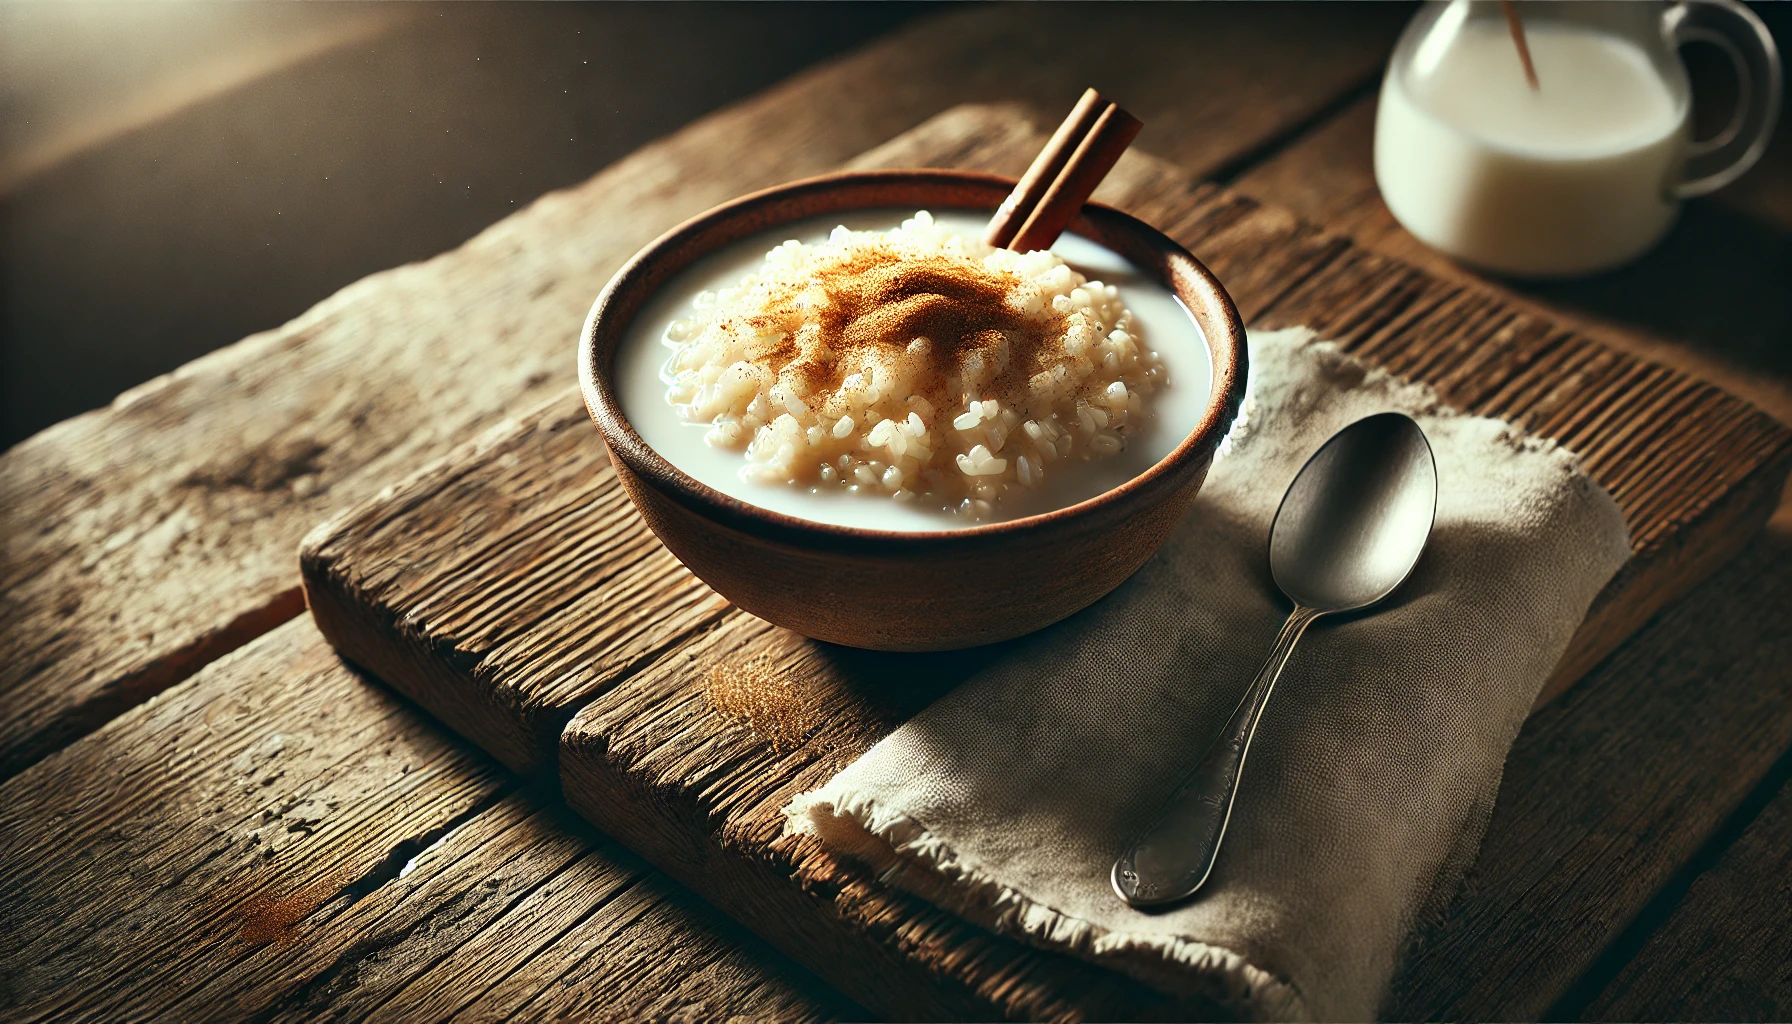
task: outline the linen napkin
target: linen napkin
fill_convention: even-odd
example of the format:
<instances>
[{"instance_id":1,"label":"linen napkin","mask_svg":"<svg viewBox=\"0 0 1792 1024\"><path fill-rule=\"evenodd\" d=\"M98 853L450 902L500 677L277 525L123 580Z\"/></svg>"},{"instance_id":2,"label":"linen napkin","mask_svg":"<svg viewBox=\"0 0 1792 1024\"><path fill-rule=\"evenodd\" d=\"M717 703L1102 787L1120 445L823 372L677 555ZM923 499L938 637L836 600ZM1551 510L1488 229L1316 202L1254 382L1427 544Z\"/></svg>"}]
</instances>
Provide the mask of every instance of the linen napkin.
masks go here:
<instances>
[{"instance_id":1,"label":"linen napkin","mask_svg":"<svg viewBox=\"0 0 1792 1024\"><path fill-rule=\"evenodd\" d=\"M1493 421L1445 410L1429 388L1388 377L1297 329L1251 335L1248 399L1192 510L1163 549L1120 589L1062 624L1039 633L905 724L818 790L798 797L787 810L793 828L814 831L828 848L867 863L898 885L989 929L1106 965L1180 996L1215 1000L1243 1016L1264 1019L1367 1019L1375 1015L1412 926L1448 901L1479 845L1509 749L1535 698L1594 598L1629 554L1624 521L1612 498L1576 468L1571 453ZM1301 465L1338 428L1385 409L1417 418L1433 445L1440 477L1436 528L1416 570L1391 599L1364 615L1319 620L1293 653L1258 729L1219 859L1203 890L1167 912L1144 913L1125 906L1110 888L1110 866L1202 754L1259 666L1290 607L1268 575L1267 534L1281 495Z\"/></svg>"}]
</instances>

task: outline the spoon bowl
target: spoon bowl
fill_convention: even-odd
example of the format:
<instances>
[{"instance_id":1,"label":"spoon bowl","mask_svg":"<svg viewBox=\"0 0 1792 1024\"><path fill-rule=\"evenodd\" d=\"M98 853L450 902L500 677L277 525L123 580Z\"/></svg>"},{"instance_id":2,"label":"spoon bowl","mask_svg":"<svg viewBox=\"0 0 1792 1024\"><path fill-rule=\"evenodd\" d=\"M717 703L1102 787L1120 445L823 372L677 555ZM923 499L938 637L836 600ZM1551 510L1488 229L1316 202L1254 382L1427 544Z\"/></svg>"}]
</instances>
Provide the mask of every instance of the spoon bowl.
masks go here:
<instances>
[{"instance_id":1,"label":"spoon bowl","mask_svg":"<svg viewBox=\"0 0 1792 1024\"><path fill-rule=\"evenodd\" d=\"M1375 604L1390 594L1409 576L1428 538L1436 509L1437 479L1433 454L1422 430L1409 416L1384 412L1361 419L1333 436L1308 460L1289 487L1275 517L1270 544L1270 567L1277 586L1298 605L1325 612L1351 611Z\"/></svg>"}]
</instances>

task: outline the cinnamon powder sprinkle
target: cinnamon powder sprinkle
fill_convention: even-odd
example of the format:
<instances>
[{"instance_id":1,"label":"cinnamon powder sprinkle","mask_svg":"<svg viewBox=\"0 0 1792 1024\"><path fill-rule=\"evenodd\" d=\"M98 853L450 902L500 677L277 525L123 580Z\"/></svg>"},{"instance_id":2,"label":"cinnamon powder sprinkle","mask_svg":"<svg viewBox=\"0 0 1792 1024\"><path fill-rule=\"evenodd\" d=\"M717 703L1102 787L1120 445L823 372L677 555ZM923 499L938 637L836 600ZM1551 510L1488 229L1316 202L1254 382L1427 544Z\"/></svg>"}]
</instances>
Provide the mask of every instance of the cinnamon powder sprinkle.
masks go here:
<instances>
[{"instance_id":1,"label":"cinnamon powder sprinkle","mask_svg":"<svg viewBox=\"0 0 1792 1024\"><path fill-rule=\"evenodd\" d=\"M911 256L889 247L868 246L818 266L812 280L780 283L769 292L762 311L744 319L756 338L769 340L748 348L752 360L825 400L841 390L848 376L888 364L895 377L914 381L913 390L938 408L951 403L952 383L983 372L978 367L1004 367L982 377L996 393L1009 393L1047 365L1048 350L1063 335L1065 317L1054 311L1033 319L1008 303L1009 294L1025 284L1017 275L989 269L976 260L942 254Z\"/></svg>"},{"instance_id":2,"label":"cinnamon powder sprinkle","mask_svg":"<svg viewBox=\"0 0 1792 1024\"><path fill-rule=\"evenodd\" d=\"M797 749L820 723L817 713L800 699L790 678L778 670L769 657L761 656L740 665L721 664L713 669L703 692L706 702L718 712L741 723L780 754Z\"/></svg>"},{"instance_id":3,"label":"cinnamon powder sprinkle","mask_svg":"<svg viewBox=\"0 0 1792 1024\"><path fill-rule=\"evenodd\" d=\"M283 896L264 891L254 893L234 907L230 915L236 923L238 940L250 945L274 944L278 948L286 949L298 941L301 922L335 896L353 879L347 869L341 869L296 891Z\"/></svg>"}]
</instances>

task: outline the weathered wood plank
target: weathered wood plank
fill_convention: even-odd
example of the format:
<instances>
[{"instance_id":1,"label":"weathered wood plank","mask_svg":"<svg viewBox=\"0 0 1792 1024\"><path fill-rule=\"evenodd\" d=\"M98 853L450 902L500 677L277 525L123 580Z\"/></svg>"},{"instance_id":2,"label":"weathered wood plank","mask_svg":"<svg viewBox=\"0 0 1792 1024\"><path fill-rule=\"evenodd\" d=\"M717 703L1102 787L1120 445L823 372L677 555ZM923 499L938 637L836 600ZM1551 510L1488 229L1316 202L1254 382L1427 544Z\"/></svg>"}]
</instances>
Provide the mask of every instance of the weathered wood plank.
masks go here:
<instances>
[{"instance_id":1,"label":"weathered wood plank","mask_svg":"<svg viewBox=\"0 0 1792 1024\"><path fill-rule=\"evenodd\" d=\"M505 772L393 696L347 670L307 621L287 624L4 785L0 797L0 1013L10 1020L175 1018L193 1020L554 1016L596 1008L630 1017L750 1015L762 1019L819 1019L852 1009L624 850L558 811L545 810Z\"/></svg>"},{"instance_id":2,"label":"weathered wood plank","mask_svg":"<svg viewBox=\"0 0 1792 1024\"><path fill-rule=\"evenodd\" d=\"M1087 10L1056 7L1052 18L1012 5L966 9L923 20L845 59L822 66L654 143L575 188L548 196L450 253L359 281L286 325L209 356L120 397L111 407L55 426L0 455L0 705L0 778L7 777L300 609L288 562L295 542L326 510L361 500L494 421L571 384L570 340L591 297L626 256L676 221L745 191L827 169L962 99L1018 99L1054 119L1092 75L1154 125L1144 140L1199 173L1255 150L1372 76L1404 12L1319 6L1279 9L1272 18L1230 4ZM1221 93L1212 81L1240 83Z\"/></svg>"},{"instance_id":3,"label":"weathered wood plank","mask_svg":"<svg viewBox=\"0 0 1792 1024\"><path fill-rule=\"evenodd\" d=\"M501 429L448 459L452 481L427 472L392 489L354 518L356 538L367 537L385 555L340 580L346 589L311 587L311 611L341 653L384 678L407 680L407 692L430 692L432 713L516 771L551 780L559 732L585 699L719 618L728 604L692 578L650 533L618 486L579 397L573 392L545 407L521 436ZM331 562L340 546L333 528L325 528L306 540L307 562ZM563 607L558 616L535 601ZM477 686L458 685L462 677L481 680Z\"/></svg>"},{"instance_id":4,"label":"weathered wood plank","mask_svg":"<svg viewBox=\"0 0 1792 1024\"><path fill-rule=\"evenodd\" d=\"M548 808L524 795L512 795L451 833L410 865L413 871L327 921L332 932L352 941L331 960L287 954L240 962L210 979L193 997L210 1005L251 1010L256 1020L511 1020L580 1018L653 1020L746 1018L785 1021L822 1020L861 1012L670 880L562 809Z\"/></svg>"},{"instance_id":5,"label":"weathered wood plank","mask_svg":"<svg viewBox=\"0 0 1792 1024\"><path fill-rule=\"evenodd\" d=\"M1553 698L1651 615L1743 545L1774 506L1792 457L1792 433L1712 387L1600 347L1530 314L1511 312L1482 288L1443 283L1311 228L1282 213L1192 182L1163 163L1130 153L1103 187L1102 197L1158 222L1206 258L1258 323L1309 323L1375 361L1437 385L1447 398L1471 410L1503 416L1577 449L1627 513L1637 555L1598 603L1544 695ZM313 608L333 643L430 707L446 721L519 772L538 773L550 758L560 730L580 704L678 639L713 622L724 606L671 559L636 519L602 467L601 445L580 423L577 398L569 396L521 434L475 446L434 476L425 473L314 536L305 547ZM946 113L854 162L861 165L945 164L1011 172L1021 168L1039 141L1018 110L968 107ZM1662 402L1678 403L1679 419L1648 423Z\"/></svg>"},{"instance_id":6,"label":"weathered wood plank","mask_svg":"<svg viewBox=\"0 0 1792 1024\"><path fill-rule=\"evenodd\" d=\"M1582 1019L1647 1021L1688 1020L1770 1021L1792 1019L1792 874L1792 789L1783 785L1780 791L1709 871L1696 878L1672 914L1602 993L1586 1008Z\"/></svg>"},{"instance_id":7,"label":"weathered wood plank","mask_svg":"<svg viewBox=\"0 0 1792 1024\"><path fill-rule=\"evenodd\" d=\"M1690 596L1654 621L1562 699L1536 714L1519 735L1476 866L1441 924L1422 933L1396 985L1388 1011L1393 1019L1535 1019L1545 1014L1667 881L1692 858L1792 743L1792 536L1776 532L1761 537ZM1691 994L1700 981L1693 965L1661 959L1657 992ZM1728 1013L1700 1013L1664 998L1657 1011L1676 1019L1723 1019ZM1738 931L1709 954L1715 959L1745 959L1746 937ZM1596 1019L1637 1019L1616 1007Z\"/></svg>"},{"instance_id":8,"label":"weathered wood plank","mask_svg":"<svg viewBox=\"0 0 1792 1024\"><path fill-rule=\"evenodd\" d=\"M1792 278L1792 228L1770 215L1773 206L1792 204L1792 177L1772 175L1772 167L1751 172L1745 196L1734 197L1762 214L1737 209L1728 194L1687 203L1681 222L1660 247L1632 266L1582 281L1530 283L1490 279L1429 249L1398 225L1381 198L1373 177L1372 144L1376 97L1368 96L1233 181L1240 192L1285 207L1376 252L1397 258L1447 282L1491 288L1515 308L1569 326L1604 344L1712 381L1788 423L1792 422L1792 296L1784 284ZM1786 164L1792 143L1781 139L1774 159Z\"/></svg>"},{"instance_id":9,"label":"weathered wood plank","mask_svg":"<svg viewBox=\"0 0 1792 1024\"><path fill-rule=\"evenodd\" d=\"M875 1008L899 1015L1130 1016L1167 1010L1109 974L1002 941L857 875L805 840L782 837L781 806L792 794L819 784L940 690L966 675L987 652L876 658L802 640L731 610L686 619L686 640L634 675L568 672L557 652L568 636L619 636L612 624L630 617L612 576L563 572L540 552L544 535L593 538L556 555L571 565L609 564L588 545L611 545L617 563L642 563L647 534L610 519L615 483L594 440L583 445L562 436L583 429L571 396L312 534L301 556L314 609L332 642L475 737L540 772L553 728L584 704L561 740L561 780L572 805ZM1210 186L1178 185L1176 173L1138 157L1118 169L1107 196L1160 223L1215 267L1246 309L1265 321L1312 321L1368 357L1438 385L1454 402L1506 416L1578 447L1627 509L1640 565L1711 568L1711 552L1693 544L1699 531L1752 534L1770 505L1753 488L1777 493L1788 451L1787 432L1724 394L1508 308L1484 290L1445 284ZM1015 143L1012 115L962 109L906 135L886 151L976 165ZM1677 475L1661 460L1650 410L1676 402L1704 477ZM768 705L736 700L715 673L765 655L782 685ZM704 587L675 565L656 563L632 583L632 593L678 593L678 607L700 608ZM1594 632L1576 670L1582 671L1638 624ZM581 654L606 665L640 665L655 653L628 645ZM1677 842L1633 876L1646 887L1662 865L1683 862L1693 847ZM1650 578L1633 570L1607 598L1619 608L1657 596L1626 589ZM1620 670L1599 691L1621 701L1646 681ZM1571 971L1598 953L1588 939L1554 966ZM1530 860L1490 861L1489 873L1522 875ZM903 693L892 680L931 679L927 693ZM501 717L522 703L533 709L524 729ZM1661 480L1684 482L1674 501L1661 501ZM1544 916L1538 934L1567 934L1564 923ZM1601 731L1583 711L1568 719L1574 729ZM1687 818L1692 845L1708 826ZM1644 763L1629 746L1630 768Z\"/></svg>"}]
</instances>

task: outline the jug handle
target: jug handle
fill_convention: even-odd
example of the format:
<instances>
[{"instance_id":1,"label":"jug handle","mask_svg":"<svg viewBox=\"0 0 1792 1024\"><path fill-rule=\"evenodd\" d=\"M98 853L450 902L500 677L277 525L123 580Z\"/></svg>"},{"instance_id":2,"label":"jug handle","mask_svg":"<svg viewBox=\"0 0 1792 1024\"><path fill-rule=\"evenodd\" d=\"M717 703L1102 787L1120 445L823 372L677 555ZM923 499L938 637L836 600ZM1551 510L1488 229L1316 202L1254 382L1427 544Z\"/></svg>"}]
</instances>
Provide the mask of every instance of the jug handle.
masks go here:
<instances>
[{"instance_id":1,"label":"jug handle","mask_svg":"<svg viewBox=\"0 0 1792 1024\"><path fill-rule=\"evenodd\" d=\"M1670 7L1664 15L1663 31L1676 47L1699 41L1715 45L1729 56L1739 79L1737 107L1725 129L1712 138L1692 142L1688 147L1683 180L1672 190L1678 198L1704 195L1729 184L1749 169L1764 152L1778 116L1782 72L1778 53L1768 29L1754 13L1737 0L1685 0Z\"/></svg>"}]
</instances>

